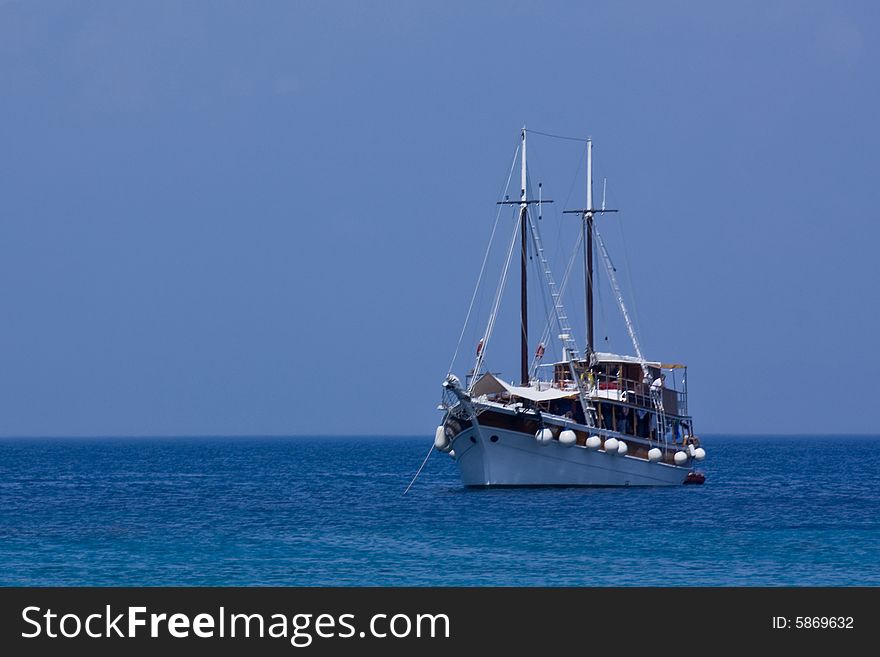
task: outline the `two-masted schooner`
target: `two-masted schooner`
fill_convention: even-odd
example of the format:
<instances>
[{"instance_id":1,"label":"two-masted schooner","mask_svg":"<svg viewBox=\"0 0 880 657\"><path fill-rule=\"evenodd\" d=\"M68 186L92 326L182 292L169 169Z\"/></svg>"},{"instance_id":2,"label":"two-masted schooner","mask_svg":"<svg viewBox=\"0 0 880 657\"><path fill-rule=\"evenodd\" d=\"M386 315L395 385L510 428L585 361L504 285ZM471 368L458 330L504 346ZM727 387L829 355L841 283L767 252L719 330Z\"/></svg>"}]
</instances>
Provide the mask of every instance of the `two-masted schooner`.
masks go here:
<instances>
[{"instance_id":1,"label":"two-masted schooner","mask_svg":"<svg viewBox=\"0 0 880 657\"><path fill-rule=\"evenodd\" d=\"M571 260L561 287L557 285L546 256L535 211L547 200L527 198L527 130L523 127L519 149L521 184L519 200L500 200L499 205L518 205L518 223L511 241L500 284L485 329L477 345L475 363L463 382L450 371L443 382L442 423L436 429L434 447L450 455L458 466L465 486L646 486L703 483L704 477L694 466L705 458L688 409L686 366L647 359L643 355L602 236L597 229L593 218L613 210L593 207L592 140L586 141L587 179L586 208L566 211L580 215L582 226L572 259L583 248L586 336L583 348L578 345L562 302L562 292L571 270ZM518 383L508 382L486 368L487 355L503 290L518 241L520 246L520 374ZM596 351L594 336L594 258L604 262L609 282L634 349L634 355L620 355ZM563 350L560 361L543 364L547 333L532 353L529 340L527 269L529 249L537 259L552 306L547 330L555 329Z\"/></svg>"}]
</instances>

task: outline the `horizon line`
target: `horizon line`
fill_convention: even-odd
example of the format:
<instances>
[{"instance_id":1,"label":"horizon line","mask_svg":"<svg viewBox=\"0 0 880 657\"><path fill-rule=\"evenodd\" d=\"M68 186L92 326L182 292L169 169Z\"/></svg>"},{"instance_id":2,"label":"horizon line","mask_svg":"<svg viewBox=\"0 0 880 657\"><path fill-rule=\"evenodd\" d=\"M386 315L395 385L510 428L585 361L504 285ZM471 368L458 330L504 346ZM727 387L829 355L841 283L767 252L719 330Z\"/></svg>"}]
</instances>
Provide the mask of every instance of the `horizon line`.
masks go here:
<instances>
[{"instance_id":1,"label":"horizon line","mask_svg":"<svg viewBox=\"0 0 880 657\"><path fill-rule=\"evenodd\" d=\"M253 434L162 434L72 434L62 435L34 434L12 435L0 434L0 440L78 440L87 439L102 440L125 439L215 439L219 438L234 439L289 439L312 438L326 439L347 438L384 438L393 439L397 438L426 439L432 438L431 434L403 433L389 434L367 433L362 434L352 433L335 433L331 434L299 433L283 434L279 433ZM798 433L794 432L780 433L763 432L763 433L704 433L700 438L752 438L771 437L816 438L850 437L875 438L880 437L880 433L845 432L835 433Z\"/></svg>"}]
</instances>

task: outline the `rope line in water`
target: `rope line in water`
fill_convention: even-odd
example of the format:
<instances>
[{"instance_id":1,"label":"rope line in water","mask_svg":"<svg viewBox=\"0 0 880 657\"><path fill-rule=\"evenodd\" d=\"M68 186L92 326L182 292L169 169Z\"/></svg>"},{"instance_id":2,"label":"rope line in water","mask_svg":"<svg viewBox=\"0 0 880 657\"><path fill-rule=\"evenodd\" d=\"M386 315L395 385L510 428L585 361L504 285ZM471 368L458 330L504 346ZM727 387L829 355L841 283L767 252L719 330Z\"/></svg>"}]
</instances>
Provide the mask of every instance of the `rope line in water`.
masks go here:
<instances>
[{"instance_id":1,"label":"rope line in water","mask_svg":"<svg viewBox=\"0 0 880 657\"><path fill-rule=\"evenodd\" d=\"M421 465L418 469L412 480L402 495L406 495L415 482L418 477L422 471L428 459L433 451L434 447L433 442L426 456Z\"/></svg>"}]
</instances>

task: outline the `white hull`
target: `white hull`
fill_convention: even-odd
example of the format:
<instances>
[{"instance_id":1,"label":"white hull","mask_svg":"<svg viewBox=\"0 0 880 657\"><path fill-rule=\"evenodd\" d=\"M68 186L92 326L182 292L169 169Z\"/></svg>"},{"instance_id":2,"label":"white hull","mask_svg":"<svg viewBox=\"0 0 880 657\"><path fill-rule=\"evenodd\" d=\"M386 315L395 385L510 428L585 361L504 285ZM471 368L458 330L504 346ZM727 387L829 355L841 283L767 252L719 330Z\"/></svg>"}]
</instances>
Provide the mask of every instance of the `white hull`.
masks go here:
<instances>
[{"instance_id":1,"label":"white hull","mask_svg":"<svg viewBox=\"0 0 880 657\"><path fill-rule=\"evenodd\" d=\"M545 445L538 444L533 435L487 426L466 428L453 439L452 447L464 486L678 486L685 481L691 468L646 460L628 455L608 454L601 450L594 451L579 445L565 446L554 440Z\"/></svg>"}]
</instances>

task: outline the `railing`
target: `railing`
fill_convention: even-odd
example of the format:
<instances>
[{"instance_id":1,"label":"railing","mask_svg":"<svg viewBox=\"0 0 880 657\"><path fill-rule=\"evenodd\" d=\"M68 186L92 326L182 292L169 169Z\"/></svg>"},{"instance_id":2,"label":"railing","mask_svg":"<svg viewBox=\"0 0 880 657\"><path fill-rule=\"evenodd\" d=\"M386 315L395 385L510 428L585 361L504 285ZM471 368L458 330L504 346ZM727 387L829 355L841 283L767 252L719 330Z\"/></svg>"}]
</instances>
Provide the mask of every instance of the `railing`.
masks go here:
<instances>
[{"instance_id":1,"label":"railing","mask_svg":"<svg viewBox=\"0 0 880 657\"><path fill-rule=\"evenodd\" d=\"M687 413L687 393L670 387L662 387L662 410L655 405L651 395L651 386L642 382L609 375L591 374L584 387L597 411L596 430L601 434L627 438L631 437L645 441L651 445L681 445L687 436L693 436L692 420ZM574 404L573 398L578 392L572 380L564 379L555 381L531 380L533 389L544 391L553 389L564 390L572 400L562 399L538 404L545 412L566 417L579 424L585 424L580 409L564 404ZM505 391L486 394L487 401L506 405L518 401L517 397Z\"/></svg>"},{"instance_id":2,"label":"railing","mask_svg":"<svg viewBox=\"0 0 880 657\"><path fill-rule=\"evenodd\" d=\"M589 395L592 399L618 401L644 408L652 408L651 390L652 386L643 382L611 375L588 373L586 384L589 391ZM660 390L664 413L669 415L684 416L688 414L687 407L687 392L663 385ZM576 383L570 379L563 379L550 382L540 382L540 388L552 388L577 391Z\"/></svg>"}]
</instances>

